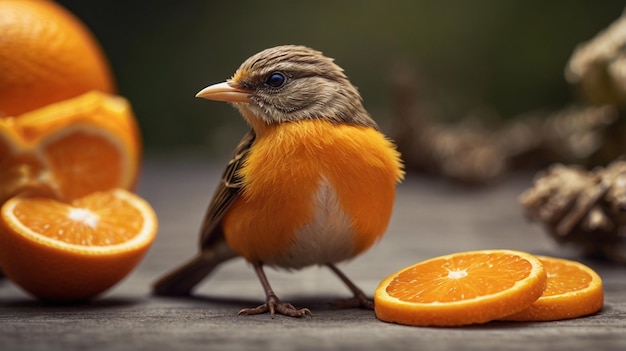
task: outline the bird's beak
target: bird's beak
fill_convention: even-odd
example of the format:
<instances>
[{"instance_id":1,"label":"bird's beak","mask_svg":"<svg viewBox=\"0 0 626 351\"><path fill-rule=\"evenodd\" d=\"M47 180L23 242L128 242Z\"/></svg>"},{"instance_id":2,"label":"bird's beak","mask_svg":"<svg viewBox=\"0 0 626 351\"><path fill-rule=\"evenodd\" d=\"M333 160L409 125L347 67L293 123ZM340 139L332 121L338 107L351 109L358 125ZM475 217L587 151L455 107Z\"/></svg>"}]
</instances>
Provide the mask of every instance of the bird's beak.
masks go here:
<instances>
[{"instance_id":1,"label":"bird's beak","mask_svg":"<svg viewBox=\"0 0 626 351\"><path fill-rule=\"evenodd\" d=\"M237 88L230 80L225 82L219 83L206 87L199 92L194 96L201 98L218 101L235 102L250 102L250 98L251 92L243 89Z\"/></svg>"}]
</instances>

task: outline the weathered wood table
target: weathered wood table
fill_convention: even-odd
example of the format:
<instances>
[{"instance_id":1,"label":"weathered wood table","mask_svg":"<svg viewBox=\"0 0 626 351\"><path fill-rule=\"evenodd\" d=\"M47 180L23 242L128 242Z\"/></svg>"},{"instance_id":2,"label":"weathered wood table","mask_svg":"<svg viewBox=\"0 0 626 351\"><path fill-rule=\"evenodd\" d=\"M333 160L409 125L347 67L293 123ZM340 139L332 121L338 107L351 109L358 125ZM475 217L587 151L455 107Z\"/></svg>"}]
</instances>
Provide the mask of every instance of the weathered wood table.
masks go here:
<instances>
[{"instance_id":1,"label":"weathered wood table","mask_svg":"<svg viewBox=\"0 0 626 351\"><path fill-rule=\"evenodd\" d=\"M52 306L39 303L5 280L0 282L0 350L63 350L86 349L111 350L251 350L255 349L280 350L415 350L626 350L626 267L584 260L603 277L606 295L604 310L596 315L567 321L534 323L516 323L494 322L483 325L458 328L417 328L384 323L377 320L371 310L333 310L326 305L336 299L350 296L344 286L326 269L312 268L293 273L268 271L269 278L278 294L296 305L310 307L315 317L297 320L280 316L272 319L267 315L237 317L240 308L255 306L263 300L263 293L255 275L243 260L235 260L225 265L199 287L194 298L176 299L150 296L150 284L158 276L188 258L197 248L199 225L223 165L199 159L163 158L148 159L138 192L153 205L159 216L160 228L156 241L143 262L129 277L95 301L84 305ZM507 248L577 259L575 251L558 247L537 225L526 222L517 201L518 195L531 184L531 175L516 177L492 188L468 191L437 180L411 177L399 187L397 204L388 233L383 240L366 254L341 266L364 290L371 293L384 277L403 267L434 256L465 250L495 248Z\"/></svg>"}]
</instances>

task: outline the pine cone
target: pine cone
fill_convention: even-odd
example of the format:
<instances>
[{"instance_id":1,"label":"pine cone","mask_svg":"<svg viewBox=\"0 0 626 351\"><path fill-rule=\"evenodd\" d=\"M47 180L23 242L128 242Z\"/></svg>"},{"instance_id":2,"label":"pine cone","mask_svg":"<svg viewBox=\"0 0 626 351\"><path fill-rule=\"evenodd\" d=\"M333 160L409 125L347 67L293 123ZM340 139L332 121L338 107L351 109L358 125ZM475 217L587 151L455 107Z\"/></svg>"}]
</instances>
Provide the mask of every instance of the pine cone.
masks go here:
<instances>
[{"instance_id":1,"label":"pine cone","mask_svg":"<svg viewBox=\"0 0 626 351\"><path fill-rule=\"evenodd\" d=\"M537 176L533 186L521 195L519 200L526 212L527 217L532 221L542 222L551 236L558 242L578 245L586 255L600 257L619 262L626 263L626 175L626 161L617 160L605 168L598 168L592 171L587 171L580 167L557 164Z\"/></svg>"}]
</instances>

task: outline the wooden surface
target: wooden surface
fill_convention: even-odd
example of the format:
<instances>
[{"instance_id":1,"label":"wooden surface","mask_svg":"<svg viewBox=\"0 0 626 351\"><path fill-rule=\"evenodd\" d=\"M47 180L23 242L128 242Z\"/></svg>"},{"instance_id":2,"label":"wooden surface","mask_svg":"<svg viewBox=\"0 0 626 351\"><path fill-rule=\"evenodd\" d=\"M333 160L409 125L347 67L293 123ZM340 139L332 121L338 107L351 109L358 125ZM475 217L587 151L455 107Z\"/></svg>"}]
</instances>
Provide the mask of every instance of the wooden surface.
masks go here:
<instances>
[{"instance_id":1,"label":"wooden surface","mask_svg":"<svg viewBox=\"0 0 626 351\"><path fill-rule=\"evenodd\" d=\"M402 350L413 349L438 350L626 350L626 267L584 260L603 277L606 295L604 310L596 315L567 321L536 323L510 323L498 322L460 328L417 328L384 323L377 320L371 310L332 310L327 303L350 295L343 285L327 270L315 267L296 272L268 272L269 278L279 296L299 306L311 308L315 317L297 320L279 316L273 319L267 315L238 317L239 308L255 306L264 299L261 287L249 266L240 259L226 264L199 287L194 298L175 299L150 296L150 285L158 276L186 259L196 251L198 227L223 165L197 159L153 158L146 162L138 192L153 205L159 216L160 228L156 241L143 262L129 277L95 301L84 305L52 306L39 303L5 280L0 282L0 350L61 350L84 349L115 350L251 350L255 349L306 350ZM506 248L577 259L575 251L558 247L537 225L526 222L517 201L518 195L530 185L531 176L520 176L489 189L467 190L440 181L411 177L399 187L396 208L386 237L366 254L341 266L350 277L370 294L384 277L403 267L428 258L457 251L493 248Z\"/></svg>"}]
</instances>

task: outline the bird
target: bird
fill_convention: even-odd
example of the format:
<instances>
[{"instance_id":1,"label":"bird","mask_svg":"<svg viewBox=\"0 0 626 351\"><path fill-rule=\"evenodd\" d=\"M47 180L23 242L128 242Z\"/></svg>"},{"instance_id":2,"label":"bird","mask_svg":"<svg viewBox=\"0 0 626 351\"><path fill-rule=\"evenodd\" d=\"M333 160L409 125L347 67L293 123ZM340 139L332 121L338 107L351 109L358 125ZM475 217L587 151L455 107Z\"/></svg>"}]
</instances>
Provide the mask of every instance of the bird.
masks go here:
<instances>
[{"instance_id":1,"label":"bird","mask_svg":"<svg viewBox=\"0 0 626 351\"><path fill-rule=\"evenodd\" d=\"M251 264L265 292L265 302L258 307L241 309L239 315L278 314L293 317L312 316L309 308L297 308L279 298L268 281L264 268L269 267L289 271L295 271L308 266L327 266L347 287L354 296L337 304L343 307L374 309L373 301L337 267L337 263L349 260L366 251L383 236L387 229L394 205L397 185L404 179L404 166L395 144L385 135L363 106L362 98L341 67L321 52L302 45L282 45L263 50L245 60L229 80L205 87L195 97L231 103L251 127L236 147L210 203L200 229L200 250L195 256L154 283L153 291L156 295L175 296L190 296L194 288L220 264L235 257L242 257Z\"/></svg>"}]
</instances>

